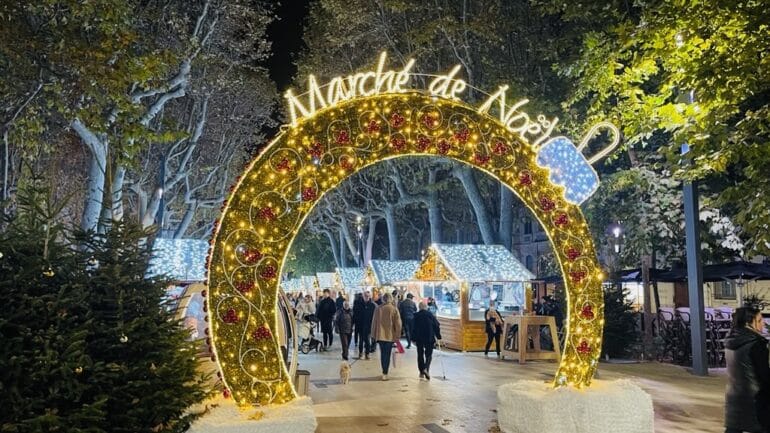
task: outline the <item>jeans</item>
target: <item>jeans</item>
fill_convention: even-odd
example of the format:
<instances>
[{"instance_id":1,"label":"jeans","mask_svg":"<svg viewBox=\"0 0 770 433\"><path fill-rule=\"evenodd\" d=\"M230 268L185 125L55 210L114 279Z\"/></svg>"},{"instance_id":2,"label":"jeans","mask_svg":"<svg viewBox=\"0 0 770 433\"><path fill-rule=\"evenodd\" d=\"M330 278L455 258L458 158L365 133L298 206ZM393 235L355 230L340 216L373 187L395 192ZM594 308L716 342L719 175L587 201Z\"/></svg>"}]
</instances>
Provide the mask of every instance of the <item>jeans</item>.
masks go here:
<instances>
[{"instance_id":1,"label":"jeans","mask_svg":"<svg viewBox=\"0 0 770 433\"><path fill-rule=\"evenodd\" d=\"M380 354L382 371L383 375L387 375L388 373L391 360L391 355L393 347L393 341L377 341L380 349Z\"/></svg>"},{"instance_id":2,"label":"jeans","mask_svg":"<svg viewBox=\"0 0 770 433\"><path fill-rule=\"evenodd\" d=\"M404 322L404 333L407 340L407 343L408 347L411 347L412 339L411 339L413 327L413 324L414 320L412 319L406 319Z\"/></svg>"},{"instance_id":3,"label":"jeans","mask_svg":"<svg viewBox=\"0 0 770 433\"><path fill-rule=\"evenodd\" d=\"M358 351L360 356L364 350L367 355L372 352L370 335L369 337L370 331L367 329L364 329L357 331L357 337Z\"/></svg>"},{"instance_id":4,"label":"jeans","mask_svg":"<svg viewBox=\"0 0 770 433\"><path fill-rule=\"evenodd\" d=\"M430 366L432 359L433 348L433 344L427 344L416 343L417 351L417 357L418 369L420 373L427 372L429 373Z\"/></svg>"},{"instance_id":5,"label":"jeans","mask_svg":"<svg viewBox=\"0 0 770 433\"><path fill-rule=\"evenodd\" d=\"M494 338L497 355L500 355L500 343L501 333L497 332L495 333L487 333L488 337L488 338L485 349L485 355L488 354L493 338Z\"/></svg>"},{"instance_id":6,"label":"jeans","mask_svg":"<svg viewBox=\"0 0 770 433\"><path fill-rule=\"evenodd\" d=\"M340 333L340 337L342 348L342 359L347 361L348 359L350 340L351 342L351 333Z\"/></svg>"}]
</instances>

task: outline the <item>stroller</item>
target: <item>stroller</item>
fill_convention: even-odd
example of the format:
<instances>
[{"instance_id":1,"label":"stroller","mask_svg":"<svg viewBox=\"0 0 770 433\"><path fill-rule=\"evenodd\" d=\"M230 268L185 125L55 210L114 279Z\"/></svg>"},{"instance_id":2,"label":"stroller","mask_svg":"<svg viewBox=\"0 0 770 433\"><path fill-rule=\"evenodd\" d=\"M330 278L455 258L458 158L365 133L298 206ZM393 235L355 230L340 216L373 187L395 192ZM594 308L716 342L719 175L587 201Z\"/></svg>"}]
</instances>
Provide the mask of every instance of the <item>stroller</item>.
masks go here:
<instances>
[{"instance_id":1,"label":"stroller","mask_svg":"<svg viewBox=\"0 0 770 433\"><path fill-rule=\"evenodd\" d=\"M318 352L322 344L320 340L316 339L314 335L314 329L319 321L315 315L311 314L305 316L299 321L297 333L299 340L299 350L304 354L308 354L312 349Z\"/></svg>"}]
</instances>

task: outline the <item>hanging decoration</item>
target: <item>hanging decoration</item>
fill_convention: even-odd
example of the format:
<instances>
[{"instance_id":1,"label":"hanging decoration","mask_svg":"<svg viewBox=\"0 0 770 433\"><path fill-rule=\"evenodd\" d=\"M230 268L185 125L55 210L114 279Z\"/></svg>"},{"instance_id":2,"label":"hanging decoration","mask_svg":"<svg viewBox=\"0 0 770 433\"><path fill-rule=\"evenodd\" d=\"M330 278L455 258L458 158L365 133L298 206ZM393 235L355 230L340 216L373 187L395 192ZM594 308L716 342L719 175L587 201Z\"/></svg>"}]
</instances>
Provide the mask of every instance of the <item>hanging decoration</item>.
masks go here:
<instances>
[{"instance_id":1,"label":"hanging decoration","mask_svg":"<svg viewBox=\"0 0 770 433\"><path fill-rule=\"evenodd\" d=\"M559 119L541 115L531 116L522 110L527 101L506 101L507 86L503 86L476 108L459 100L468 86L459 76L459 66L444 75L426 77L429 84L425 90L414 89L413 60L397 71L385 70L386 56L383 52L375 69L320 83L314 76L308 77L308 91L303 94L286 93L291 122L248 166L231 190L213 236L208 262L207 331L226 389L239 404L285 403L297 397L275 333L279 276L287 254L304 221L320 198L355 172L393 157L416 155L445 157L476 167L508 186L535 215L547 234L566 277L567 308L565 349L553 385L582 387L589 385L597 366L603 323L602 275L587 225L578 204L594 191L597 179L590 166L617 144L616 128L604 122L591 129L576 147L565 137L550 137ZM582 156L591 139L603 130L609 131L613 141L589 160ZM435 278L450 272L437 260L419 272Z\"/></svg>"}]
</instances>

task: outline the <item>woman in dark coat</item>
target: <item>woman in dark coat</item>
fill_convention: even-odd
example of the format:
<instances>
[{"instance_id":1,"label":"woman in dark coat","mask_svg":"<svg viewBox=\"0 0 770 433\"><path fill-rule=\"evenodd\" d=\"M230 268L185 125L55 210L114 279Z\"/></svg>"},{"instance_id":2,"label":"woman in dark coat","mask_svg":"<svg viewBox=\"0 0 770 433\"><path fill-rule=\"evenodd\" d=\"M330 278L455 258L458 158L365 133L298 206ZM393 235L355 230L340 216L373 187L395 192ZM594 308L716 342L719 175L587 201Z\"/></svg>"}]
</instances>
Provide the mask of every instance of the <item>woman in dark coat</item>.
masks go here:
<instances>
[{"instance_id":1,"label":"woman in dark coat","mask_svg":"<svg viewBox=\"0 0 770 433\"><path fill-rule=\"evenodd\" d=\"M500 315L497 311L493 303L490 303L489 308L485 311L486 331L488 338L485 348L485 356L487 356L493 339L494 339L497 356L500 357L500 337L502 333L502 329L503 321Z\"/></svg>"},{"instance_id":2,"label":"woman in dark coat","mask_svg":"<svg viewBox=\"0 0 770 433\"><path fill-rule=\"evenodd\" d=\"M335 317L335 328L340 337L342 348L342 359L346 361L348 360L349 347L353 330L353 312L350 308L348 301L343 301L342 308L337 313Z\"/></svg>"},{"instance_id":3,"label":"woman in dark coat","mask_svg":"<svg viewBox=\"0 0 770 433\"><path fill-rule=\"evenodd\" d=\"M741 432L760 433L770 433L770 367L768 341L760 334L764 325L761 313L758 309L750 307L737 308L733 316L733 328L725 341L728 382L725 399L725 433L737 433Z\"/></svg>"},{"instance_id":4,"label":"woman in dark coat","mask_svg":"<svg viewBox=\"0 0 770 433\"><path fill-rule=\"evenodd\" d=\"M441 340L440 326L438 321L434 315L429 311L426 303L422 300L418 305L419 311L414 314L412 326L412 339L415 343L417 348L417 353L418 369L420 374L420 378L424 378L430 381L430 376L429 372L432 359L432 354L434 345L437 340Z\"/></svg>"}]
</instances>

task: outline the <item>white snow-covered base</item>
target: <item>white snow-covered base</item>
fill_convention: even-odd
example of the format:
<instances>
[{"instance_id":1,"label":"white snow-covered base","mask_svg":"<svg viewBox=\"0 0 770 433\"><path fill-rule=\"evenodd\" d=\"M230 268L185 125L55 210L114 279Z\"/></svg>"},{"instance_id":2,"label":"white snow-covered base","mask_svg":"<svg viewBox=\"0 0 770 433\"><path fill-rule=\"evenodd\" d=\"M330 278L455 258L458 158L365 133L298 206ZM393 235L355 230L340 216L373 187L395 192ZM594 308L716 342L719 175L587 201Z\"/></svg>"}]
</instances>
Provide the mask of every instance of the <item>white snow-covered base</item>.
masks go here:
<instances>
[{"instance_id":1,"label":"white snow-covered base","mask_svg":"<svg viewBox=\"0 0 770 433\"><path fill-rule=\"evenodd\" d=\"M195 433L313 433L317 427L317 423L313 409L313 401L308 397L300 397L286 404L244 408L238 407L232 399L220 398L207 402L207 406L211 408L209 412L194 422L188 432Z\"/></svg>"},{"instance_id":2,"label":"white snow-covered base","mask_svg":"<svg viewBox=\"0 0 770 433\"><path fill-rule=\"evenodd\" d=\"M498 404L497 411L499 426L504 433L653 433L654 411L651 397L639 387L628 380L606 381L595 380L589 388L579 389L564 387L555 389L549 384L537 381L519 381L502 385L498 389Z\"/></svg>"}]
</instances>

